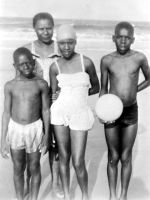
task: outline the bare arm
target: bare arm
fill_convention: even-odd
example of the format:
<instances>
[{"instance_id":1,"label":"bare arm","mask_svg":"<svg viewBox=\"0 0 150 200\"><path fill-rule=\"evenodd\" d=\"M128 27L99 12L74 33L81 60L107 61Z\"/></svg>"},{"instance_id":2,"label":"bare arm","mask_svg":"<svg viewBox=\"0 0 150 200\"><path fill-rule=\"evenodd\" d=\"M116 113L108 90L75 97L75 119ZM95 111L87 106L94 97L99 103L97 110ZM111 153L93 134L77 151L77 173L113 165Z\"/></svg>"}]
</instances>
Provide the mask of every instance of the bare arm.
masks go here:
<instances>
[{"instance_id":1,"label":"bare arm","mask_svg":"<svg viewBox=\"0 0 150 200\"><path fill-rule=\"evenodd\" d=\"M84 60L85 64L86 72L88 73L90 78L91 88L89 90L89 95L93 95L99 92L99 82L95 68L94 63L88 58L86 56Z\"/></svg>"},{"instance_id":2,"label":"bare arm","mask_svg":"<svg viewBox=\"0 0 150 200\"><path fill-rule=\"evenodd\" d=\"M101 86L100 95L101 96L107 93L108 93L108 70L107 65L108 67L106 57L103 57L101 60L100 67L101 77L100 78L101 82Z\"/></svg>"},{"instance_id":3,"label":"bare arm","mask_svg":"<svg viewBox=\"0 0 150 200\"><path fill-rule=\"evenodd\" d=\"M42 80L41 88L41 92L42 106L42 116L44 127L44 143L46 144L44 144L46 147L46 152L49 146L49 142L50 144L49 138L51 138L50 132L51 134L50 127L50 118L49 103L49 90L47 82Z\"/></svg>"},{"instance_id":4,"label":"bare arm","mask_svg":"<svg viewBox=\"0 0 150 200\"><path fill-rule=\"evenodd\" d=\"M50 87L51 95L52 103L56 100L59 94L58 82L56 76L58 75L58 71L55 63L53 63L50 67L49 75L50 79Z\"/></svg>"},{"instance_id":5,"label":"bare arm","mask_svg":"<svg viewBox=\"0 0 150 200\"><path fill-rule=\"evenodd\" d=\"M144 89L150 85L150 70L146 56L142 54L141 65L141 69L145 78L145 80L141 82L138 86L138 92Z\"/></svg>"},{"instance_id":6,"label":"bare arm","mask_svg":"<svg viewBox=\"0 0 150 200\"><path fill-rule=\"evenodd\" d=\"M8 126L11 115L11 106L12 100L10 87L10 83L8 83L5 85L4 92L5 99L4 102L4 111L2 117L2 127L1 142L1 152L3 157L5 158L8 156L6 155L8 152L7 146L6 139L8 128Z\"/></svg>"}]
</instances>

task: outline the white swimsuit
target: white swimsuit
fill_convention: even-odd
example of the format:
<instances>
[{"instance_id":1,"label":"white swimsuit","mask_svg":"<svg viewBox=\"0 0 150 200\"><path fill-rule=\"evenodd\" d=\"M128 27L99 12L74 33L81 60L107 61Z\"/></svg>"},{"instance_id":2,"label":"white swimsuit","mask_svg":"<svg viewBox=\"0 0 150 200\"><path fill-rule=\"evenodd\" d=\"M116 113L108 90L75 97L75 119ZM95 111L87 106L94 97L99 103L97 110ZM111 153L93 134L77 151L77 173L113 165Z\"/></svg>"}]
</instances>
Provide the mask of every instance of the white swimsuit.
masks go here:
<instances>
[{"instance_id":1,"label":"white swimsuit","mask_svg":"<svg viewBox=\"0 0 150 200\"><path fill-rule=\"evenodd\" d=\"M73 130L88 130L92 128L94 121L94 117L92 112L89 106L88 105L88 93L89 89L91 86L89 76L85 71L83 59L83 57L81 54L81 58L82 72L78 72L73 74L67 74L61 73L57 61L55 62L58 68L59 74L57 75L58 85L61 89L60 95L59 96L57 100L52 104L51 109L51 124L68 126Z\"/></svg>"},{"instance_id":2,"label":"white swimsuit","mask_svg":"<svg viewBox=\"0 0 150 200\"><path fill-rule=\"evenodd\" d=\"M58 59L59 55L57 45L55 41L54 44L54 53L50 54L50 55L44 58L40 58L42 57L36 53L34 42L32 42L31 45L31 51L36 62L35 65L35 71L36 75L37 75L42 78L48 82L48 84L50 84L49 81L49 71L50 65Z\"/></svg>"}]
</instances>

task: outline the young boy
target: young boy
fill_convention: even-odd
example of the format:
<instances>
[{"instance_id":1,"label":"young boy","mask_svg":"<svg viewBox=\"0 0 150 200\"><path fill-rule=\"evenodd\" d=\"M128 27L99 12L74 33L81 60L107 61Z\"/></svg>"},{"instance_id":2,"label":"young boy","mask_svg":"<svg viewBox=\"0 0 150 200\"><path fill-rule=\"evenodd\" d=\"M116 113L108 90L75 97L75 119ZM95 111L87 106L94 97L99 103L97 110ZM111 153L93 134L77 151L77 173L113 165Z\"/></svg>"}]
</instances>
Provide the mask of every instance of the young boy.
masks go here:
<instances>
[{"instance_id":1,"label":"young boy","mask_svg":"<svg viewBox=\"0 0 150 200\"><path fill-rule=\"evenodd\" d=\"M137 132L138 124L138 115L137 96L137 92L142 90L149 86L150 82L150 71L147 59L143 53L132 50L130 47L134 41L134 28L130 23L126 22L121 22L115 26L115 33L113 37L113 41L116 46L116 51L111 53L107 55L102 58L100 67L101 73L101 87L100 96L107 93L111 93L116 95L120 97L124 105L124 109L122 114L120 118L113 123L104 123L106 140L108 148L108 164L107 168L108 178L110 193L110 200L117 200L116 192L117 176L118 165L119 159L121 162L121 191L120 200L127 200L127 192L131 174L132 168L132 150L136 136ZM138 83L140 70L142 70L145 80L139 84ZM110 86L108 91L108 82Z\"/></svg>"},{"instance_id":2,"label":"young boy","mask_svg":"<svg viewBox=\"0 0 150 200\"><path fill-rule=\"evenodd\" d=\"M24 199L24 172L27 161L31 176L31 181L30 200L36 200L38 195L41 179L40 163L41 149L45 155L48 149L49 139L49 123L50 119L49 106L49 91L47 82L40 78L35 76L33 72L34 68L34 61L31 52L23 47L16 50L13 55L14 63L14 67L19 71L19 75L14 79L6 83L4 91L5 93L4 111L2 121L2 127L1 150L2 155L5 159L7 157L8 149L8 142L10 146L11 155L14 167L14 181L17 199L22 200ZM42 114L42 121L41 118L41 112ZM42 134L44 129L44 135Z\"/></svg>"},{"instance_id":3,"label":"young boy","mask_svg":"<svg viewBox=\"0 0 150 200\"><path fill-rule=\"evenodd\" d=\"M48 86L50 84L49 81L49 69L51 64L59 57L60 57L57 46L56 42L52 39L53 35L54 25L54 21L52 15L44 12L45 13L40 13L36 14L33 18L33 27L35 32L37 36L37 40L34 41L24 46L27 48L31 51L33 56L35 60L35 67L34 71L36 75L42 78L48 82ZM53 133L53 138L49 152L49 162L52 175L52 188L55 195L59 197L63 197L63 193L60 191L59 186L59 164L58 153L57 144ZM27 191L28 189L30 175L31 174L27 173ZM52 126L50 130L53 130Z\"/></svg>"}]
</instances>

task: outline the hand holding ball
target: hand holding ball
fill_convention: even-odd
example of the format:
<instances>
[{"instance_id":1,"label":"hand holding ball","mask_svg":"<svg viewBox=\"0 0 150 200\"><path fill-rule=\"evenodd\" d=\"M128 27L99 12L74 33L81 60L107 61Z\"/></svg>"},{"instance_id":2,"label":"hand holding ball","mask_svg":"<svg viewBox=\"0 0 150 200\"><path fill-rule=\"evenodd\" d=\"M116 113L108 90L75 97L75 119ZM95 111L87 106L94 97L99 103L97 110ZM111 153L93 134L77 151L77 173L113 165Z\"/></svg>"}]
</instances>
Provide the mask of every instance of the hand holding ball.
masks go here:
<instances>
[{"instance_id":1,"label":"hand holding ball","mask_svg":"<svg viewBox=\"0 0 150 200\"><path fill-rule=\"evenodd\" d=\"M123 109L123 104L120 98L117 96L113 94L106 94L102 96L98 99L98 100L95 107L95 110L98 117L101 120L105 122L110 122L114 121L120 117L122 113Z\"/></svg>"}]
</instances>

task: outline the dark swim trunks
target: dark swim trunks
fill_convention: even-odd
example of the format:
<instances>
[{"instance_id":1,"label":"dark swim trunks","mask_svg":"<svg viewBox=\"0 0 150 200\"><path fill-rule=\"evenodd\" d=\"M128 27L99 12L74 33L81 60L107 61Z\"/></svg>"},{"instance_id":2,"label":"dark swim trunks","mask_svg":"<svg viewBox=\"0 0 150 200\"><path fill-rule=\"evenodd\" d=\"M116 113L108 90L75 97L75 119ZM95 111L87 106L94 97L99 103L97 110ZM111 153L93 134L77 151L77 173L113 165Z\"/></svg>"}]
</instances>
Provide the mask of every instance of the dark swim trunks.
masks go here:
<instances>
[{"instance_id":1,"label":"dark swim trunks","mask_svg":"<svg viewBox=\"0 0 150 200\"><path fill-rule=\"evenodd\" d=\"M137 123L138 119L138 108L137 101L136 103L130 106L126 107L123 108L123 111L121 115L117 120L112 123L106 124L108 123L104 124L105 128L112 128L119 125L122 127L126 127Z\"/></svg>"}]
</instances>

